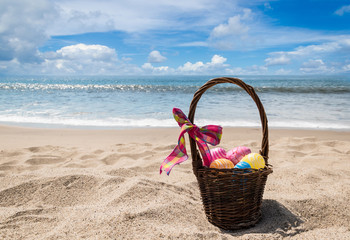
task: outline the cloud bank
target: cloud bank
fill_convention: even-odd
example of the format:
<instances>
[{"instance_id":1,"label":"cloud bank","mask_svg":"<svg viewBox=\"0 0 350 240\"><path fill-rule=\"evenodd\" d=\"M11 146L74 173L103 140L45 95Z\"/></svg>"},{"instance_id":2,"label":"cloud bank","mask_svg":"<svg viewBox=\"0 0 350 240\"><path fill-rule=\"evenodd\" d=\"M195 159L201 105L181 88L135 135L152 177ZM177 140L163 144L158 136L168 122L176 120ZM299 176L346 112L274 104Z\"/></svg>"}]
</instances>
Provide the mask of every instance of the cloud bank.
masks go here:
<instances>
[{"instance_id":1,"label":"cloud bank","mask_svg":"<svg viewBox=\"0 0 350 240\"><path fill-rule=\"evenodd\" d=\"M344 6L343 6L337 10L336 9L335 14L340 15L338 16L342 16L347 13L350 13L350 5L346 5Z\"/></svg>"},{"instance_id":2,"label":"cloud bank","mask_svg":"<svg viewBox=\"0 0 350 240\"><path fill-rule=\"evenodd\" d=\"M166 1L158 0L147 2L141 0L129 1L115 1L107 0L97 1L65 0L60 1L46 0L31 1L27 0L1 0L0 5L0 74L282 74L291 73L291 68L296 73L350 73L350 35L343 33L332 33L300 28L274 25L272 21L265 16L263 11L252 8L242 7L243 1L226 1L222 0ZM126 37L115 44L82 43L74 40L60 41L61 45L43 50L42 46L58 35L80 34L111 31L123 32ZM259 62L241 64L234 61L236 53L262 51ZM340 6L334 13L343 19L350 11L350 5ZM264 3L264 12L272 9L270 4ZM182 53L182 60L172 60ZM250 7L260 1L252 1ZM192 61L186 59L191 53ZM135 48L141 52L130 52ZM138 56L137 62L133 56Z\"/></svg>"},{"instance_id":3,"label":"cloud bank","mask_svg":"<svg viewBox=\"0 0 350 240\"><path fill-rule=\"evenodd\" d=\"M50 1L42 0L35 1L27 0L16 1L10 0L1 0L0 5L0 61L10 61L15 59L19 62L23 63L34 62L38 62L42 61L38 48L42 44L50 38L46 33L47 26L54 21L57 16L54 4Z\"/></svg>"}]
</instances>

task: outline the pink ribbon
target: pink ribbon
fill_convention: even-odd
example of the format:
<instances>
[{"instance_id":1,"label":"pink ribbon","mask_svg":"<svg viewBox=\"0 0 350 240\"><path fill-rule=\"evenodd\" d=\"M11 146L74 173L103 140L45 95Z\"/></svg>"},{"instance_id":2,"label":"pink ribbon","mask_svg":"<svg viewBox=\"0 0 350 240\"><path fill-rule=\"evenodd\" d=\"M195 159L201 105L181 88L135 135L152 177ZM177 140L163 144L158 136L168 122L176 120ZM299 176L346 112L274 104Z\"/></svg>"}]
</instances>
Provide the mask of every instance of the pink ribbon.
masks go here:
<instances>
[{"instance_id":1,"label":"pink ribbon","mask_svg":"<svg viewBox=\"0 0 350 240\"><path fill-rule=\"evenodd\" d=\"M214 146L220 143L221 138L222 134L222 127L215 125L208 125L200 128L190 122L186 115L178 108L173 108L173 115L175 119L178 123L181 128L181 130L177 145L172 152L163 162L160 168L160 174L164 170L169 175L171 170L174 166L183 162L187 160L188 156L186 150L184 133L188 133L190 137L195 140L202 156L204 166L209 166L211 160L211 156L209 148L207 144L208 143Z\"/></svg>"}]
</instances>

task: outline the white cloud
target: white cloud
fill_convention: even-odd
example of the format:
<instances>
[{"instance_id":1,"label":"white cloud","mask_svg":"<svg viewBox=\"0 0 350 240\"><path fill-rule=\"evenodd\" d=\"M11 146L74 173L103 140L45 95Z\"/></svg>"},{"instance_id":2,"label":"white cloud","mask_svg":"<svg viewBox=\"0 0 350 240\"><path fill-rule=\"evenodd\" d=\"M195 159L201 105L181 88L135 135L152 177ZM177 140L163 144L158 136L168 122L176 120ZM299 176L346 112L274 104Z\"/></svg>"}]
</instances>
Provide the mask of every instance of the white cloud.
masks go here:
<instances>
[{"instance_id":1,"label":"white cloud","mask_svg":"<svg viewBox=\"0 0 350 240\"><path fill-rule=\"evenodd\" d=\"M214 28L211 34L211 37L216 38L224 37L229 36L240 36L244 35L248 32L249 28L249 27L242 23L242 20L248 19L250 14L251 14L251 10L249 9L244 9L244 14L242 15L238 15L231 17L228 19L228 23L221 24Z\"/></svg>"},{"instance_id":2,"label":"white cloud","mask_svg":"<svg viewBox=\"0 0 350 240\"><path fill-rule=\"evenodd\" d=\"M273 9L270 4L271 3L268 2L264 3L264 5L265 11L269 10L273 10Z\"/></svg>"},{"instance_id":3,"label":"white cloud","mask_svg":"<svg viewBox=\"0 0 350 240\"><path fill-rule=\"evenodd\" d=\"M211 60L210 62L204 63L201 61L196 62L196 63L187 62L182 66L178 67L179 74L180 73L209 73L209 72L213 73L213 72L222 70L229 66L229 65L224 63L228 60L227 59L219 55L214 55Z\"/></svg>"},{"instance_id":4,"label":"white cloud","mask_svg":"<svg viewBox=\"0 0 350 240\"><path fill-rule=\"evenodd\" d=\"M346 72L350 72L350 64L346 65L345 64L342 68L342 70Z\"/></svg>"},{"instance_id":5,"label":"white cloud","mask_svg":"<svg viewBox=\"0 0 350 240\"><path fill-rule=\"evenodd\" d=\"M85 32L108 31L115 30L136 33L157 29L162 29L183 30L190 29L195 26L200 27L214 26L226 18L226 16L236 8L236 2L227 3L225 0L194 0L190 1L186 0L168 1L159 0L147 1L140 0L126 1L113 1L109 0L95 1L73 0L56 1L56 3L60 10L61 16L55 23L51 30L51 34L58 35L76 34Z\"/></svg>"},{"instance_id":6,"label":"white cloud","mask_svg":"<svg viewBox=\"0 0 350 240\"><path fill-rule=\"evenodd\" d=\"M161 74L170 74L174 73L174 69L171 68L167 66L154 67L151 63L145 63L142 65L142 69L145 70L146 73Z\"/></svg>"},{"instance_id":7,"label":"white cloud","mask_svg":"<svg viewBox=\"0 0 350 240\"><path fill-rule=\"evenodd\" d=\"M265 58L266 66L279 65L286 65L290 63L290 58L289 58L285 55L281 55L274 57L270 57L266 59Z\"/></svg>"},{"instance_id":8,"label":"white cloud","mask_svg":"<svg viewBox=\"0 0 350 240\"><path fill-rule=\"evenodd\" d=\"M244 45L245 45L245 41L248 37L248 33L250 29L249 24L245 21L250 19L251 13L251 9L243 9L243 14L238 14L234 16L229 18L227 23L220 24L213 29L210 35L209 40L214 47L227 50L232 49L237 49Z\"/></svg>"},{"instance_id":9,"label":"white cloud","mask_svg":"<svg viewBox=\"0 0 350 240\"><path fill-rule=\"evenodd\" d=\"M302 46L295 49L297 50L293 51L292 51L288 53L289 55L302 56L313 54L319 54L333 52L339 50L341 47L342 49L341 42L339 41L331 41L333 42L329 42L317 45Z\"/></svg>"},{"instance_id":10,"label":"white cloud","mask_svg":"<svg viewBox=\"0 0 350 240\"><path fill-rule=\"evenodd\" d=\"M262 74L267 73L268 69L266 66L262 66L254 65L252 66L247 68L247 71L251 74Z\"/></svg>"},{"instance_id":11,"label":"white cloud","mask_svg":"<svg viewBox=\"0 0 350 240\"><path fill-rule=\"evenodd\" d=\"M129 57L123 56L122 59L122 61L127 62L129 62L133 60L131 57Z\"/></svg>"},{"instance_id":12,"label":"white cloud","mask_svg":"<svg viewBox=\"0 0 350 240\"><path fill-rule=\"evenodd\" d=\"M309 61L304 63L303 66L303 67L314 68L318 68L320 66L324 66L324 64L323 60L319 59L315 59L317 60L309 60Z\"/></svg>"},{"instance_id":13,"label":"white cloud","mask_svg":"<svg viewBox=\"0 0 350 240\"><path fill-rule=\"evenodd\" d=\"M324 60L318 59L314 60L309 60L308 62L304 62L299 70L305 73L319 73L330 72L334 71L333 69L329 69L323 61Z\"/></svg>"},{"instance_id":14,"label":"white cloud","mask_svg":"<svg viewBox=\"0 0 350 240\"><path fill-rule=\"evenodd\" d=\"M151 63L144 63L142 66L143 69L148 70L153 70L154 68Z\"/></svg>"},{"instance_id":15,"label":"white cloud","mask_svg":"<svg viewBox=\"0 0 350 240\"><path fill-rule=\"evenodd\" d=\"M112 49L106 46L100 45L91 45L81 44L78 44L74 45L66 46L56 51L56 58L60 58L74 60L84 60L88 59L94 61L111 61L116 60L117 56L115 49Z\"/></svg>"},{"instance_id":16,"label":"white cloud","mask_svg":"<svg viewBox=\"0 0 350 240\"><path fill-rule=\"evenodd\" d=\"M227 59L219 55L214 55L212 58L210 63L208 64L211 65L223 65L227 60Z\"/></svg>"},{"instance_id":17,"label":"white cloud","mask_svg":"<svg viewBox=\"0 0 350 240\"><path fill-rule=\"evenodd\" d=\"M280 69L279 69L275 71L275 75L287 75L291 73L293 71L289 70L287 70L282 68Z\"/></svg>"},{"instance_id":18,"label":"white cloud","mask_svg":"<svg viewBox=\"0 0 350 240\"><path fill-rule=\"evenodd\" d=\"M36 62L41 61L39 54L38 47L48 39L48 35L46 33L47 25L54 20L57 15L56 9L51 1L41 0L36 1L26 0L20 0L16 1L10 0L2 0L0 3L0 14L1 18L0 23L0 60L9 61L16 58L20 62Z\"/></svg>"},{"instance_id":19,"label":"white cloud","mask_svg":"<svg viewBox=\"0 0 350 240\"><path fill-rule=\"evenodd\" d=\"M178 46L185 47L208 47L208 43L204 41L193 41L195 42L190 42L182 43L178 44Z\"/></svg>"},{"instance_id":20,"label":"white cloud","mask_svg":"<svg viewBox=\"0 0 350 240\"><path fill-rule=\"evenodd\" d=\"M227 74L234 75L242 75L246 74L246 71L241 67L233 67L235 68L228 69L226 70Z\"/></svg>"},{"instance_id":21,"label":"white cloud","mask_svg":"<svg viewBox=\"0 0 350 240\"><path fill-rule=\"evenodd\" d=\"M184 65L179 67L178 70L181 72L197 72L202 71L205 65L202 61L199 61L195 63L194 64L190 62L186 62Z\"/></svg>"},{"instance_id":22,"label":"white cloud","mask_svg":"<svg viewBox=\"0 0 350 240\"><path fill-rule=\"evenodd\" d=\"M157 63L164 62L167 58L161 55L159 51L153 50L155 51L150 52L149 56L148 57L148 62L151 63Z\"/></svg>"},{"instance_id":23,"label":"white cloud","mask_svg":"<svg viewBox=\"0 0 350 240\"><path fill-rule=\"evenodd\" d=\"M348 55L350 52L350 38L339 38L341 39L320 44L314 44L305 46L301 46L296 48L292 51L284 51L272 52L268 54L271 56L265 59L266 66L280 65L284 65L291 64L293 60L296 61L303 61L310 57L314 57L312 58L318 57L318 58L332 55L337 54L338 57L342 55Z\"/></svg>"},{"instance_id":24,"label":"white cloud","mask_svg":"<svg viewBox=\"0 0 350 240\"><path fill-rule=\"evenodd\" d=\"M350 11L350 5L347 5L343 6L337 10L336 9L335 14L340 15L338 16L342 16L346 13L349 13Z\"/></svg>"},{"instance_id":25,"label":"white cloud","mask_svg":"<svg viewBox=\"0 0 350 240\"><path fill-rule=\"evenodd\" d=\"M118 63L117 54L115 50L103 45L93 45L78 44L74 45L66 46L54 52L48 52L43 54L43 58L46 60L41 65L43 73L54 74L52 73L71 74L96 74L113 73L118 67Z\"/></svg>"},{"instance_id":26,"label":"white cloud","mask_svg":"<svg viewBox=\"0 0 350 240\"><path fill-rule=\"evenodd\" d=\"M268 68L265 66L252 65L245 68L240 67L236 67L228 69L226 69L226 73L232 75L263 75L268 73Z\"/></svg>"}]
</instances>

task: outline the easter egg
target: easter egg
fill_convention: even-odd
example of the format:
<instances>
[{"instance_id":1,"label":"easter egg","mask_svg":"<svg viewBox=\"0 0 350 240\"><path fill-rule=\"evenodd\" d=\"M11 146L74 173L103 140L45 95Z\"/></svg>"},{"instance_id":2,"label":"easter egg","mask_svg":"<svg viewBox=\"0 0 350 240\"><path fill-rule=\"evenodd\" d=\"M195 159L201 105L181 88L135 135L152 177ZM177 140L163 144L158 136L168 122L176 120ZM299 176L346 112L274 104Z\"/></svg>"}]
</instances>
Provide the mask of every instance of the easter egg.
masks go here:
<instances>
[{"instance_id":1,"label":"easter egg","mask_svg":"<svg viewBox=\"0 0 350 240\"><path fill-rule=\"evenodd\" d=\"M247 147L243 146L239 146L234 148L233 149L228 151L226 155L226 158L232 161L235 165L245 156L250 153L251 153L251 150Z\"/></svg>"},{"instance_id":2,"label":"easter egg","mask_svg":"<svg viewBox=\"0 0 350 240\"><path fill-rule=\"evenodd\" d=\"M225 158L226 158L226 151L222 148L219 147L215 148L211 150L210 151L210 155L211 153L212 160L211 162L215 161L216 159Z\"/></svg>"},{"instance_id":3,"label":"easter egg","mask_svg":"<svg viewBox=\"0 0 350 240\"><path fill-rule=\"evenodd\" d=\"M246 162L242 161L240 161L237 165L236 164L234 168L242 169L246 169L251 168L250 164Z\"/></svg>"},{"instance_id":4,"label":"easter egg","mask_svg":"<svg viewBox=\"0 0 350 240\"><path fill-rule=\"evenodd\" d=\"M260 154L256 153L250 153L242 158L242 160L234 167L237 168L243 169L247 168L258 169L263 168L265 167L265 163L264 159Z\"/></svg>"},{"instance_id":5,"label":"easter egg","mask_svg":"<svg viewBox=\"0 0 350 240\"><path fill-rule=\"evenodd\" d=\"M226 159L217 159L210 164L210 168L225 169L229 169L234 168L234 165L230 160Z\"/></svg>"}]
</instances>

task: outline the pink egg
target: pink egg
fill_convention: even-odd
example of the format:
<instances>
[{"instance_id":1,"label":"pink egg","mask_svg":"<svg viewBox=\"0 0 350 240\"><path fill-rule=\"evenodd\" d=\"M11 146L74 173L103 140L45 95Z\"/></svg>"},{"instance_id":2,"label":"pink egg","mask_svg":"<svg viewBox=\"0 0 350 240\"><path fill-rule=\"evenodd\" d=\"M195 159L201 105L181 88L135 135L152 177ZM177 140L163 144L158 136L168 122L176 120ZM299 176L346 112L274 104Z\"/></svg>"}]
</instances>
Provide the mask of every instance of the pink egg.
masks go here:
<instances>
[{"instance_id":1,"label":"pink egg","mask_svg":"<svg viewBox=\"0 0 350 240\"><path fill-rule=\"evenodd\" d=\"M233 148L234 149L228 151L226 155L226 158L232 161L235 165L246 155L252 152L251 151L249 148L248 148L244 146L240 146Z\"/></svg>"},{"instance_id":2,"label":"pink egg","mask_svg":"<svg viewBox=\"0 0 350 240\"><path fill-rule=\"evenodd\" d=\"M211 149L210 152L210 153L212 157L211 162L210 160L209 165L214 161L217 159L227 158L226 157L226 151L222 148L218 147L218 148Z\"/></svg>"}]
</instances>

